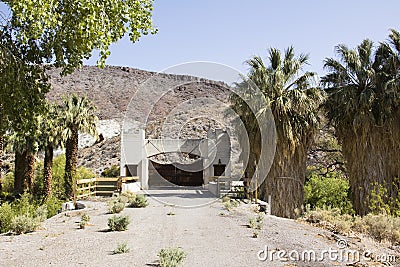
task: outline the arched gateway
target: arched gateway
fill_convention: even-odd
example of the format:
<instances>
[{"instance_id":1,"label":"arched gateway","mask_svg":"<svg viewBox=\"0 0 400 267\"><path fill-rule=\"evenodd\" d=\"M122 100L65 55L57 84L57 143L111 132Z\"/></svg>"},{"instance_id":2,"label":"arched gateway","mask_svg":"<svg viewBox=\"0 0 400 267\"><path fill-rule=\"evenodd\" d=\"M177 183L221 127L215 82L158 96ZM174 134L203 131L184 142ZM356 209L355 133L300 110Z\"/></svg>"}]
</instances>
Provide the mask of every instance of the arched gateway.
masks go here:
<instances>
[{"instance_id":1,"label":"arched gateway","mask_svg":"<svg viewBox=\"0 0 400 267\"><path fill-rule=\"evenodd\" d=\"M141 129L138 131L132 131L122 134L121 143L121 150L120 175L124 177L129 176L138 176L141 189L147 189L152 186L166 185L197 186L208 184L209 177L214 176L231 176L231 170L230 158L231 154L231 145L228 132L222 130L210 131L207 134L207 138L201 139L145 139L145 130ZM178 153L186 156L190 161L184 164L180 163L173 163L163 164L154 159L160 154Z\"/></svg>"}]
</instances>

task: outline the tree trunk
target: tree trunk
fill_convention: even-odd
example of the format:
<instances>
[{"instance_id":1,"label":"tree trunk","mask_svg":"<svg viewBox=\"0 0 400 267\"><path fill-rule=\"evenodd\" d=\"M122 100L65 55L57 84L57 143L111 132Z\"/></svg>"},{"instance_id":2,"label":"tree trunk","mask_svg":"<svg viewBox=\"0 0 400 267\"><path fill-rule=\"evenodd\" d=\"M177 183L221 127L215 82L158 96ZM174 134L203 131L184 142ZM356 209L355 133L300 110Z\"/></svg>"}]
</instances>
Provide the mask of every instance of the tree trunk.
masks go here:
<instances>
[{"instance_id":1,"label":"tree trunk","mask_svg":"<svg viewBox=\"0 0 400 267\"><path fill-rule=\"evenodd\" d=\"M396 181L396 177L400 177L400 155L399 151L400 147L398 140L400 140L400 127L399 122L378 127L371 125L368 129L364 129L364 133L360 132L354 133L351 129L340 132L339 133L343 149L343 155L346 160L346 167L348 171L350 180L351 196L353 207L358 215L365 215L372 211L376 213L376 210L371 210L371 200L377 192L377 187L381 187L387 192L383 192L380 196L382 203L391 206L394 198L399 194L394 184Z\"/></svg>"},{"instance_id":2,"label":"tree trunk","mask_svg":"<svg viewBox=\"0 0 400 267\"><path fill-rule=\"evenodd\" d=\"M25 180L27 183L27 187L29 190L29 192L33 194L34 192L34 180L35 160L35 153L31 151L28 150L26 153L25 161L25 165L24 172Z\"/></svg>"},{"instance_id":3,"label":"tree trunk","mask_svg":"<svg viewBox=\"0 0 400 267\"><path fill-rule=\"evenodd\" d=\"M15 158L14 165L15 163L14 172L14 195L18 195L23 193L24 191L24 164L24 159L26 156L26 152L24 151L20 151L19 149L15 149Z\"/></svg>"},{"instance_id":4,"label":"tree trunk","mask_svg":"<svg viewBox=\"0 0 400 267\"><path fill-rule=\"evenodd\" d=\"M35 153L26 149L15 149L15 159L14 182L14 195L18 195L23 193L25 189L28 189L30 193L33 193L34 187L34 177Z\"/></svg>"},{"instance_id":5,"label":"tree trunk","mask_svg":"<svg viewBox=\"0 0 400 267\"><path fill-rule=\"evenodd\" d=\"M53 146L52 144L48 144L45 149L44 168L44 177L45 197L46 199L52 196L52 175L53 155Z\"/></svg>"},{"instance_id":6,"label":"tree trunk","mask_svg":"<svg viewBox=\"0 0 400 267\"><path fill-rule=\"evenodd\" d=\"M3 179L2 175L3 159L3 137L1 133L0 134L0 193L2 190L2 184L3 182L2 177ZM0 117L1 115L1 110L0 112Z\"/></svg>"},{"instance_id":7,"label":"tree trunk","mask_svg":"<svg viewBox=\"0 0 400 267\"><path fill-rule=\"evenodd\" d=\"M304 201L304 185L306 173L306 152L301 145L299 146L292 152L287 151L287 146L278 141L274 160L269 173L265 181L261 191L263 200L267 200L270 195L271 197L271 214L279 217L292 218L296 218L301 214Z\"/></svg>"},{"instance_id":8,"label":"tree trunk","mask_svg":"<svg viewBox=\"0 0 400 267\"><path fill-rule=\"evenodd\" d=\"M74 186L76 173L76 169L78 153L78 132L77 127L73 127L71 137L67 139L66 144L66 155L65 176L64 175L65 183L65 192L66 196L68 199L72 199L74 195Z\"/></svg>"}]
</instances>

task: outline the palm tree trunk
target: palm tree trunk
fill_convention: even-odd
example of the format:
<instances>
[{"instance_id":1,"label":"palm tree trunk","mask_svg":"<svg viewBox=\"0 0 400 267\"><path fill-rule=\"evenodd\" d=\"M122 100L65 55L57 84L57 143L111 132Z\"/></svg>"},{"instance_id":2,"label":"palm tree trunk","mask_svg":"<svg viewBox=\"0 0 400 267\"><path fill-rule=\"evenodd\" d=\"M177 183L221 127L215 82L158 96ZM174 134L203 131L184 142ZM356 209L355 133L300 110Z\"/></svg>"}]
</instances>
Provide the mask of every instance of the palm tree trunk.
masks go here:
<instances>
[{"instance_id":1,"label":"palm tree trunk","mask_svg":"<svg viewBox=\"0 0 400 267\"><path fill-rule=\"evenodd\" d=\"M271 197L271 214L275 216L289 218L297 218L301 213L304 200L304 185L306 173L306 154L301 147L296 148L293 153L288 152L284 144L277 143L275 157L269 173L263 186L262 197L266 201L270 195Z\"/></svg>"},{"instance_id":2,"label":"palm tree trunk","mask_svg":"<svg viewBox=\"0 0 400 267\"><path fill-rule=\"evenodd\" d=\"M3 137L0 133L0 193L2 190L2 175L3 159ZM0 115L1 117L1 113Z\"/></svg>"},{"instance_id":3,"label":"palm tree trunk","mask_svg":"<svg viewBox=\"0 0 400 267\"><path fill-rule=\"evenodd\" d=\"M25 180L27 183L27 187L29 190L29 192L33 194L34 192L34 183L35 157L35 153L31 151L28 150L26 153L25 162L25 167L24 172Z\"/></svg>"},{"instance_id":4,"label":"palm tree trunk","mask_svg":"<svg viewBox=\"0 0 400 267\"><path fill-rule=\"evenodd\" d=\"M76 173L76 169L78 153L78 132L77 127L72 127L72 132L71 137L67 139L66 144L66 156L65 175L64 180L65 178L65 193L67 198L72 199L74 195L74 185Z\"/></svg>"},{"instance_id":5,"label":"palm tree trunk","mask_svg":"<svg viewBox=\"0 0 400 267\"><path fill-rule=\"evenodd\" d=\"M45 193L45 197L46 199L52 196L52 175L53 155L53 146L52 144L48 144L45 149L44 168L44 179Z\"/></svg>"},{"instance_id":6,"label":"palm tree trunk","mask_svg":"<svg viewBox=\"0 0 400 267\"><path fill-rule=\"evenodd\" d=\"M15 149L15 158L14 165L15 163L14 172L14 195L18 195L23 193L24 191L24 164L24 159L26 155L26 151L20 151L19 149Z\"/></svg>"}]
</instances>

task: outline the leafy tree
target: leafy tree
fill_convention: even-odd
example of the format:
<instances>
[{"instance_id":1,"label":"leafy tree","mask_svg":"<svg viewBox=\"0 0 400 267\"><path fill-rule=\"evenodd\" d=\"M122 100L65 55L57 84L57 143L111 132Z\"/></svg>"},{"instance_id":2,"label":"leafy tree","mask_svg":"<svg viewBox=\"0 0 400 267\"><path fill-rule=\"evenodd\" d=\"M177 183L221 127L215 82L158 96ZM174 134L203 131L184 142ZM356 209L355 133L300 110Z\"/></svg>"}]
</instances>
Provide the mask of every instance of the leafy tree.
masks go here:
<instances>
[{"instance_id":1,"label":"leafy tree","mask_svg":"<svg viewBox=\"0 0 400 267\"><path fill-rule=\"evenodd\" d=\"M132 42L137 42L142 35L156 32L152 25L151 17L153 0L112 0L103 1L87 0L83 1L44 0L39 3L33 0L21 1L4 0L3 2L11 9L11 15L9 20L1 17L0 36L0 157L2 153L3 134L10 129L28 137L33 137L32 131L36 134L36 126L29 125L37 120L32 120L30 116L37 116L43 113L45 94L50 89L45 70L48 65L42 63L52 63L57 67L62 67L62 74L70 73L82 65L83 60L89 58L93 50L98 50L100 54L99 65L104 66L105 59L110 55L109 46L120 39L128 32ZM27 159L27 164L19 163L16 165L32 167L32 156L27 157L26 152L30 155L36 151L25 150L36 146L33 144L21 144L15 147L24 148L15 152L20 160ZM24 180L30 179L33 168L23 171L16 168L15 183L16 193L21 193L23 188ZM20 136L18 141L22 142L24 138Z\"/></svg>"},{"instance_id":2,"label":"leafy tree","mask_svg":"<svg viewBox=\"0 0 400 267\"><path fill-rule=\"evenodd\" d=\"M52 0L44 0L39 3L34 0L19 1L5 0L4 2L10 7L12 14L11 23L16 34L17 39L23 43L35 42L40 49L39 54L44 61L50 62L54 61L55 67L62 67L65 73L69 73L82 65L82 61L90 57L93 50L98 50L100 55L99 63L102 67L110 53L109 46L120 39L128 32L130 39L134 44L143 35L156 32L152 25L151 17L153 8L153 0L107 0L103 1L91 0L80 1Z\"/></svg>"},{"instance_id":3,"label":"leafy tree","mask_svg":"<svg viewBox=\"0 0 400 267\"><path fill-rule=\"evenodd\" d=\"M323 100L323 95L321 90L312 85L315 73L309 72L301 73L301 69L308 61L308 56L302 54L296 58L293 47L288 47L283 56L279 50L273 48L269 50L268 66L260 57L254 57L246 62L251 67L248 77L261 91L267 100L267 107L260 107L259 114L253 114L246 106L243 100L233 95L232 108L236 110L244 124L249 135L250 149L249 153L250 159L247 170L249 175L254 174L255 164L262 164L266 159L260 158L260 143L261 137L255 116L270 109L274 117L277 134L277 141L276 150L271 169L262 187L261 196L265 198L271 194L272 200L271 212L275 215L292 218L296 216L296 209L300 210L303 203L306 168L307 151L312 143L318 123L318 117L317 110ZM250 90L248 94L250 101L254 95ZM247 86L241 90L249 90Z\"/></svg>"},{"instance_id":4,"label":"leafy tree","mask_svg":"<svg viewBox=\"0 0 400 267\"><path fill-rule=\"evenodd\" d=\"M78 140L79 132L90 133L88 134L97 135L96 122L98 119L95 113L96 107L85 97L78 97L77 95L73 95L65 100L62 107L63 120L64 128L62 135L65 141L66 149L65 181L65 193L67 198L73 197L73 184L75 180L78 152Z\"/></svg>"},{"instance_id":5,"label":"leafy tree","mask_svg":"<svg viewBox=\"0 0 400 267\"><path fill-rule=\"evenodd\" d=\"M335 132L341 144L350 180L353 206L356 212L361 215L365 215L370 211L368 202L374 189L374 184L378 183L386 188L390 198L398 194L392 187L393 179L400 174L400 156L398 152L400 148L400 127L398 123L400 119L399 68L399 36L396 31L392 31L390 43L382 43L375 52L371 40L365 40L355 49L350 49L344 45L337 45L336 50L339 60L329 58L325 60L325 67L329 72L326 76L322 77L321 81L329 95L325 107L327 118L335 128Z\"/></svg>"},{"instance_id":6,"label":"leafy tree","mask_svg":"<svg viewBox=\"0 0 400 267\"><path fill-rule=\"evenodd\" d=\"M38 133L37 122L37 116L43 112L45 94L48 92L49 88L43 66L38 64L38 59L31 56L32 51L35 51L37 47L33 44L25 45L13 39L12 31L8 25L0 27L0 102L0 138L2 139L5 133L12 131L14 135L14 145L16 156L17 164L20 168L15 168L15 180L14 193L19 194L23 193L24 188L29 187L31 190L33 186L34 156L37 146L35 139Z\"/></svg>"},{"instance_id":7,"label":"leafy tree","mask_svg":"<svg viewBox=\"0 0 400 267\"><path fill-rule=\"evenodd\" d=\"M41 117L41 133L39 137L40 149L44 150L44 165L43 169L44 185L44 194L46 198L50 198L52 195L52 177L53 155L54 148L59 147L62 143L62 125L61 121L60 106L47 104L48 110L46 114Z\"/></svg>"}]
</instances>

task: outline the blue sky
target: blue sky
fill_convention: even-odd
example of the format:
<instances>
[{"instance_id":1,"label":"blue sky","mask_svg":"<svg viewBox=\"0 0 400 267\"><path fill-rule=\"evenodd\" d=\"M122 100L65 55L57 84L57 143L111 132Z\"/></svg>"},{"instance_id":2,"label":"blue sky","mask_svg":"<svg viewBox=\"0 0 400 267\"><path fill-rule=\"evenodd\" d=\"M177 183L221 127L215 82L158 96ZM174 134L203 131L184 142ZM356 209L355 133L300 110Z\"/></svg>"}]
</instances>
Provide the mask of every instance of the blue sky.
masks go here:
<instances>
[{"instance_id":1,"label":"blue sky","mask_svg":"<svg viewBox=\"0 0 400 267\"><path fill-rule=\"evenodd\" d=\"M192 0L188 1L180 0L155 0L153 22L159 30L158 34L143 37L138 43L132 45L126 37L111 47L111 57L106 61L108 65L128 66L151 71L161 71L173 65L194 61L209 61L227 65L242 72L247 72L247 66L243 63L253 55L267 56L267 48L272 47L283 49L291 45L295 47L296 52L309 53L311 66L307 69L323 74L323 60L327 57L334 57L334 46L340 43L344 43L351 47L358 45L363 39L369 38L376 42L387 40L390 27L400 30L400 0L373 1L369 0L346 0L325 1L317 0L288 1L246 0ZM94 65L97 59L91 58L86 64Z\"/></svg>"}]
</instances>

